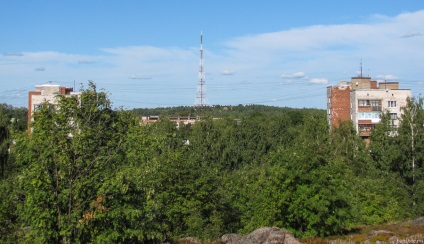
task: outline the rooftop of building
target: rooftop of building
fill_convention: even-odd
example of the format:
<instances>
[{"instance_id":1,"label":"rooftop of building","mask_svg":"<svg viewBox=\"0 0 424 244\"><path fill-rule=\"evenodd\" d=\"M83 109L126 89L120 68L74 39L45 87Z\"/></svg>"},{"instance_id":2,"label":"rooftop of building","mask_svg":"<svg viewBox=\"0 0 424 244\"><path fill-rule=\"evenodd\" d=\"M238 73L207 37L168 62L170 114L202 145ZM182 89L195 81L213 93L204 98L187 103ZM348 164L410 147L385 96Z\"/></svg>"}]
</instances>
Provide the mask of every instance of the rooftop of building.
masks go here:
<instances>
[{"instance_id":1,"label":"rooftop of building","mask_svg":"<svg viewBox=\"0 0 424 244\"><path fill-rule=\"evenodd\" d=\"M35 85L35 87L60 87L60 85L56 84L43 84L39 85Z\"/></svg>"},{"instance_id":2,"label":"rooftop of building","mask_svg":"<svg viewBox=\"0 0 424 244\"><path fill-rule=\"evenodd\" d=\"M337 86L328 86L331 87L336 87L343 88L348 87L353 90L384 90L382 89L388 90L386 89L395 90L411 90L409 89L400 89L399 86L399 82L395 81L380 81L372 80L372 78L367 76L358 76L354 77L351 77L351 81L340 81Z\"/></svg>"}]
</instances>

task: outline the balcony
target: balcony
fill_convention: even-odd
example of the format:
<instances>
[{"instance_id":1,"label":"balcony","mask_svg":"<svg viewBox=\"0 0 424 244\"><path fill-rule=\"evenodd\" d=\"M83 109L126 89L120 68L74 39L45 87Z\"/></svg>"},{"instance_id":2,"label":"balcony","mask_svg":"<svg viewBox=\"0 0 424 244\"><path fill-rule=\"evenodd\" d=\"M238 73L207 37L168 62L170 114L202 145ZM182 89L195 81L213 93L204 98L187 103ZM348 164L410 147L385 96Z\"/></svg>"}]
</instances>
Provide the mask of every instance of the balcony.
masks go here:
<instances>
[{"instance_id":1,"label":"balcony","mask_svg":"<svg viewBox=\"0 0 424 244\"><path fill-rule=\"evenodd\" d=\"M372 111L380 111L381 113L382 109L382 106L373 106L371 107Z\"/></svg>"},{"instance_id":2,"label":"balcony","mask_svg":"<svg viewBox=\"0 0 424 244\"><path fill-rule=\"evenodd\" d=\"M359 112L367 112L376 111L381 112L382 110L382 106L359 106L358 109Z\"/></svg>"},{"instance_id":3,"label":"balcony","mask_svg":"<svg viewBox=\"0 0 424 244\"><path fill-rule=\"evenodd\" d=\"M371 133L371 131L360 131L359 134L359 136L364 137L369 137Z\"/></svg>"},{"instance_id":4,"label":"balcony","mask_svg":"<svg viewBox=\"0 0 424 244\"><path fill-rule=\"evenodd\" d=\"M375 126L375 124L369 123L371 121L367 121L363 120L365 121L360 121L364 124L358 124L358 128L359 132L358 134L363 137L369 137L372 131Z\"/></svg>"}]
</instances>

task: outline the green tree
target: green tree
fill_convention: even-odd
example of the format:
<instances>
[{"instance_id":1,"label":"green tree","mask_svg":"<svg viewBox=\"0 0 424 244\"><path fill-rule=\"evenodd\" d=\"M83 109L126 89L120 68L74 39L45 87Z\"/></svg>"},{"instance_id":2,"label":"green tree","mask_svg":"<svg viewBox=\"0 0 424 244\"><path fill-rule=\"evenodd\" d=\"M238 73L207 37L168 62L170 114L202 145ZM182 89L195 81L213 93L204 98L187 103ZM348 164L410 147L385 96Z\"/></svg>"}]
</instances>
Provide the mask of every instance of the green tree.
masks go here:
<instances>
[{"instance_id":1,"label":"green tree","mask_svg":"<svg viewBox=\"0 0 424 244\"><path fill-rule=\"evenodd\" d=\"M17 137L20 133L26 129L26 109L20 108L15 108L6 104L0 104L0 200L0 242L12 243L15 242L18 237L17 230L19 225L18 220L17 206L19 199L17 192L16 183L18 179L18 174L20 167L14 163L13 155L10 154L10 149L13 148L13 139Z\"/></svg>"},{"instance_id":2,"label":"green tree","mask_svg":"<svg viewBox=\"0 0 424 244\"><path fill-rule=\"evenodd\" d=\"M411 188L411 194L414 201L413 203L418 214L424 213L424 194L422 193L424 177L424 119L423 98L409 98L406 106L402 108L401 124L398 129L397 142L402 153L399 156L399 157L395 163L394 168L399 172L406 182Z\"/></svg>"},{"instance_id":3,"label":"green tree","mask_svg":"<svg viewBox=\"0 0 424 244\"><path fill-rule=\"evenodd\" d=\"M411 217L411 208L412 200L409 194L408 188L399 176L395 173L386 172L374 169L368 168L368 173L359 177L351 177L349 180L352 186L349 194L353 195L351 204L352 208L351 211L355 218L355 222L358 224L364 224L368 225L385 223L402 220Z\"/></svg>"},{"instance_id":4,"label":"green tree","mask_svg":"<svg viewBox=\"0 0 424 244\"><path fill-rule=\"evenodd\" d=\"M351 169L346 164L345 157L353 157L355 153L348 153L344 155L345 150L342 147L355 148L349 145L353 140L348 140L343 147L339 141L341 156L330 154L338 150L331 150L330 138L327 122L324 116L316 115L305 118L305 123L300 129L299 135L294 142L294 147L290 150L286 150L281 159L281 163L289 174L287 179L292 187L290 200L287 204L287 222L291 228L300 235L305 236L323 236L342 232L347 227L351 226L353 218L350 208L350 197L347 193L350 186L347 178L352 175Z\"/></svg>"},{"instance_id":5,"label":"green tree","mask_svg":"<svg viewBox=\"0 0 424 244\"><path fill-rule=\"evenodd\" d=\"M86 242L92 240L92 232L97 227L92 225L92 220L106 214L108 210L106 203L108 199L113 197L114 192L109 192L105 184L114 177L117 167L122 163L124 144L124 135L127 129L127 125L118 112L112 110L106 92L97 92L94 84L90 82L88 90L82 90L78 96L65 97L59 96L59 101L56 106L46 103L34 115L31 135L23 138L17 142L16 155L16 161L26 165L20 178L21 191L25 198L21 208L21 220L30 227L30 237L39 242L71 242L75 241Z\"/></svg>"},{"instance_id":6,"label":"green tree","mask_svg":"<svg viewBox=\"0 0 424 244\"><path fill-rule=\"evenodd\" d=\"M9 128L10 119L7 115L5 107L0 105L0 178L3 178L4 176L5 167L7 162L8 156L8 151L10 143Z\"/></svg>"},{"instance_id":7,"label":"green tree","mask_svg":"<svg viewBox=\"0 0 424 244\"><path fill-rule=\"evenodd\" d=\"M418 168L422 166L422 162L424 158L424 154L420 153L424 148L424 120L423 99L421 98L415 99L410 97L407 102L407 106L402 108L401 124L398 130L399 135L398 137L403 143L405 151L403 160L407 162L406 169L401 169L402 166L399 165L399 169L403 174L407 180L409 185L414 185L416 180L416 172Z\"/></svg>"},{"instance_id":8,"label":"green tree","mask_svg":"<svg viewBox=\"0 0 424 244\"><path fill-rule=\"evenodd\" d=\"M220 166L221 158L218 152L222 145L220 129L219 125L225 121L216 122L209 120L195 124L188 143L181 133L185 136L185 132L177 129L174 122L172 131L169 127L166 133L154 133L164 140L159 145L161 154L157 154L157 160L153 161L155 166L149 177L154 195L151 195L151 203L158 207L156 213L167 227L164 232L166 236L174 238L189 236L195 236L202 239L217 239L222 232L223 226L221 208L221 203L218 190L220 186L220 172L224 166Z\"/></svg>"},{"instance_id":9,"label":"green tree","mask_svg":"<svg viewBox=\"0 0 424 244\"><path fill-rule=\"evenodd\" d=\"M18 179L18 175L15 173L9 174L4 178L0 180L0 243L15 243L20 237L17 231L19 228L18 214L16 205L18 204L20 200L16 186L16 183Z\"/></svg>"},{"instance_id":10,"label":"green tree","mask_svg":"<svg viewBox=\"0 0 424 244\"><path fill-rule=\"evenodd\" d=\"M370 136L370 143L369 147L373 160L376 165L376 167L382 171L389 172L393 172L397 171L395 168L396 162L399 158L402 153L399 146L397 142L397 134L395 128L392 127L391 122L390 114L388 112L383 114L381 119L381 123L377 124L373 130Z\"/></svg>"},{"instance_id":11,"label":"green tree","mask_svg":"<svg viewBox=\"0 0 424 244\"><path fill-rule=\"evenodd\" d=\"M424 207L423 203L424 195L422 195L423 177L424 147L424 138L423 134L424 130L424 121L423 98L408 98L406 106L401 108L402 112L400 119L400 124L398 128L393 128L393 123L388 112L383 115L382 119L382 123L376 126L371 135L370 151L377 168L385 172L392 178L397 178L397 174L404 180L404 186L409 187L411 203L418 215L424 213Z\"/></svg>"},{"instance_id":12,"label":"green tree","mask_svg":"<svg viewBox=\"0 0 424 244\"><path fill-rule=\"evenodd\" d=\"M342 160L328 158L330 148L328 126L324 115L307 115L301 121L293 122L294 126L288 130L294 135L294 140L288 144L281 144L278 150L265 155L264 163L257 165L252 165L245 170L240 169L236 174L236 184L239 195L234 190L235 198L234 209L241 212L240 222L243 232L249 232L262 226L277 226L291 230L300 237L322 236L341 232L353 223L353 216L351 212L351 200L349 194L350 184L346 177L354 175Z\"/></svg>"},{"instance_id":13,"label":"green tree","mask_svg":"<svg viewBox=\"0 0 424 244\"><path fill-rule=\"evenodd\" d=\"M357 222L365 224L376 224L403 219L409 217L411 213L410 208L412 201L408 193L408 187L400 176L400 172L398 166L402 157L403 150L399 140L399 134L394 127L389 112L382 114L381 122L372 131L370 138L370 143L367 149L369 150L372 163L363 164L363 173L358 177L352 178L352 183L354 186L352 193L354 195L353 210Z\"/></svg>"}]
</instances>

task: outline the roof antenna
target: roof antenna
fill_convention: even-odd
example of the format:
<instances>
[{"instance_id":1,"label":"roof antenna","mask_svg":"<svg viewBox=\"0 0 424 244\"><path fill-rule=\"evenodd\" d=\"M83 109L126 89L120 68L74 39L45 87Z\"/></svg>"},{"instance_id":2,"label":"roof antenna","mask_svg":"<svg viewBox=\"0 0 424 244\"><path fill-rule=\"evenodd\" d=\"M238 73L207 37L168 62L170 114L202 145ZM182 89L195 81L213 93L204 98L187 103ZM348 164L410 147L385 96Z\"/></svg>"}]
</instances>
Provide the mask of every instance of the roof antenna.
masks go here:
<instances>
[{"instance_id":1,"label":"roof antenna","mask_svg":"<svg viewBox=\"0 0 424 244\"><path fill-rule=\"evenodd\" d=\"M363 78L361 77L363 77L363 72L362 63L362 59L361 57L360 66L360 73L359 77Z\"/></svg>"}]
</instances>

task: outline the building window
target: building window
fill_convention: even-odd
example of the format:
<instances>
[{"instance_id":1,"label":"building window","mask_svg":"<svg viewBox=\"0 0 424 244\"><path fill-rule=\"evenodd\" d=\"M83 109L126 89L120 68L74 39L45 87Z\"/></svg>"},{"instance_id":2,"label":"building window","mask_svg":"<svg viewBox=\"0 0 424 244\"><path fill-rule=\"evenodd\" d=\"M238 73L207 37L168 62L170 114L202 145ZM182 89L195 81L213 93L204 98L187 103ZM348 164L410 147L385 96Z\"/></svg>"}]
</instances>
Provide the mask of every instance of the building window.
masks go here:
<instances>
[{"instance_id":1,"label":"building window","mask_svg":"<svg viewBox=\"0 0 424 244\"><path fill-rule=\"evenodd\" d=\"M373 124L359 124L358 127L359 127L359 131L362 132L371 132L375 125Z\"/></svg>"},{"instance_id":2,"label":"building window","mask_svg":"<svg viewBox=\"0 0 424 244\"><path fill-rule=\"evenodd\" d=\"M395 120L390 120L389 122L389 126L394 129L398 128L397 127L396 123L395 125Z\"/></svg>"},{"instance_id":3,"label":"building window","mask_svg":"<svg viewBox=\"0 0 424 244\"><path fill-rule=\"evenodd\" d=\"M369 105L369 100L359 100L358 102L358 106L361 107L368 107Z\"/></svg>"},{"instance_id":4,"label":"building window","mask_svg":"<svg viewBox=\"0 0 424 244\"><path fill-rule=\"evenodd\" d=\"M358 119L380 119L381 117L381 113L377 112L359 112L358 115Z\"/></svg>"},{"instance_id":5,"label":"building window","mask_svg":"<svg viewBox=\"0 0 424 244\"><path fill-rule=\"evenodd\" d=\"M372 111L381 111L381 100L358 100L358 106L364 108L362 107L367 107L367 108L371 107L372 109Z\"/></svg>"},{"instance_id":6,"label":"building window","mask_svg":"<svg viewBox=\"0 0 424 244\"><path fill-rule=\"evenodd\" d=\"M389 108L396 107L396 101L388 101L388 106Z\"/></svg>"},{"instance_id":7,"label":"building window","mask_svg":"<svg viewBox=\"0 0 424 244\"><path fill-rule=\"evenodd\" d=\"M33 112L35 112L41 109L42 105L43 104L34 104L33 107Z\"/></svg>"},{"instance_id":8,"label":"building window","mask_svg":"<svg viewBox=\"0 0 424 244\"><path fill-rule=\"evenodd\" d=\"M397 113L390 113L390 119L393 120L397 120Z\"/></svg>"},{"instance_id":9,"label":"building window","mask_svg":"<svg viewBox=\"0 0 424 244\"><path fill-rule=\"evenodd\" d=\"M381 106L381 101L379 100L370 100L370 106L375 107Z\"/></svg>"}]
</instances>

